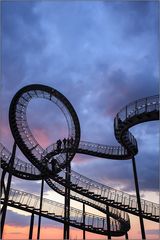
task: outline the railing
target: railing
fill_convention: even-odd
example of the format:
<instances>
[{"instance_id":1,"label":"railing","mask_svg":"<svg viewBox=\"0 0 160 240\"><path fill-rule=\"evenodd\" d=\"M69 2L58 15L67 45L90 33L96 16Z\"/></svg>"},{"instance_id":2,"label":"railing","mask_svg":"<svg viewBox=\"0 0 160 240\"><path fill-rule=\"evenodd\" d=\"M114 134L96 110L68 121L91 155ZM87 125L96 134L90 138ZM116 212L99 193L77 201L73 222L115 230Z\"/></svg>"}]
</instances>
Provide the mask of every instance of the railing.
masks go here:
<instances>
[{"instance_id":1,"label":"railing","mask_svg":"<svg viewBox=\"0 0 160 240\"><path fill-rule=\"evenodd\" d=\"M76 188L81 187L79 188L83 188L80 190L84 195L83 190L85 190L89 192L93 192L93 197L95 194L100 196L106 198L106 200L111 200L115 203L119 203L122 205L124 205L134 211L137 210L138 212L138 206L136 196L133 196L123 192L119 190L117 190L102 184L92 180L82 175L81 175L74 171L72 171L71 174L71 183L76 185ZM150 214L158 217L160 209L158 204L145 200L141 199L142 208L143 214ZM65 178L65 170L64 170L59 173L59 176ZM74 189L71 184L71 189L75 190Z\"/></svg>"},{"instance_id":2,"label":"railing","mask_svg":"<svg viewBox=\"0 0 160 240\"><path fill-rule=\"evenodd\" d=\"M77 152L78 152L83 150L95 153L100 153L108 155L106 157L109 155L110 155L114 156L112 155L118 156L127 155L127 149L126 151L123 147L119 146L109 146L101 144L91 143L92 142L81 141L78 148Z\"/></svg>"},{"instance_id":3,"label":"railing","mask_svg":"<svg viewBox=\"0 0 160 240\"><path fill-rule=\"evenodd\" d=\"M135 101L129 104L120 110L116 117L120 118L122 120L120 121L125 121L127 119L132 117L136 115L139 115L145 112L150 112L155 110L159 110L159 103L160 105L159 99L159 95L155 95L155 96L148 97L138 100Z\"/></svg>"},{"instance_id":4,"label":"railing","mask_svg":"<svg viewBox=\"0 0 160 240\"><path fill-rule=\"evenodd\" d=\"M141 114L145 112L150 112L155 110L159 110L159 96L157 95L155 96L154 96L138 100L131 103L125 107L121 109L119 113L117 114L115 119L114 122L114 126L115 130L119 128L119 122L123 123L125 120L130 118L136 115ZM120 146L108 146L106 145L89 142L84 141L80 141L79 146L77 150L77 152L85 153L89 152L91 155L96 153L96 154L100 153L104 155L106 154L106 158L110 155L119 157L120 155L122 158L128 154L127 150L124 147ZM128 139L137 149L137 142L133 135L128 130L125 134L126 139ZM55 143L51 145L44 151L44 155L46 155L52 152L56 152L57 147ZM61 147L62 152L64 149L63 143Z\"/></svg>"},{"instance_id":5,"label":"railing","mask_svg":"<svg viewBox=\"0 0 160 240\"><path fill-rule=\"evenodd\" d=\"M38 175L39 171L32 165L21 160L17 158L16 157L14 164L14 166L17 171L21 171L26 174L30 173L34 174L36 170ZM95 201L91 199L88 199L84 196L72 191L71 190L71 194L74 199L80 198L78 199L86 202L89 200L89 205L96 206L98 206L100 210L102 210L106 209L106 205L103 204ZM123 217L123 221L129 222L129 219L128 214L113 208L111 208L110 212L112 216L116 219L121 217L122 219ZM23 192L23 196L19 196L19 195L19 192L17 197L17 191L15 191L14 194L14 196L18 198L19 197L19 201L23 201L23 204L27 204L30 203L35 207L33 208L37 208L38 206L37 200L34 202L33 203L34 199L27 200L25 201L27 194ZM5 162L4 158L7 158L8 155L8 163L11 155L9 151L1 144L0 145L0 152L1 160ZM64 192L65 194L65 188L61 185L55 182L56 186L57 184L59 190ZM112 223L112 228L114 229L118 229L116 225L116 228ZM105 227L105 219L103 219L103 224ZM94 218L94 222L96 222L96 218ZM98 223L100 227L100 223L98 221ZM31 170L31 171L28 170L32 169ZM34 169L34 173L33 172ZM78 196L79 194L79 198ZM117 226L117 223L116 224Z\"/></svg>"},{"instance_id":6,"label":"railing","mask_svg":"<svg viewBox=\"0 0 160 240\"><path fill-rule=\"evenodd\" d=\"M71 190L70 193L71 198L76 199L81 202L86 203L91 206L94 207L96 207L103 212L106 212L106 204L99 202L87 197L86 196ZM129 217L128 213L125 212L112 207L109 207L109 211L112 217L114 217L116 219L120 219L120 218L128 224L130 223L129 218ZM51 187L55 186L54 190L63 195L65 195L65 187L58 183L52 180L52 185Z\"/></svg>"},{"instance_id":7,"label":"railing","mask_svg":"<svg viewBox=\"0 0 160 240\"><path fill-rule=\"evenodd\" d=\"M160 102L159 101L159 97L160 96L157 95L153 96L141 99L133 102L129 104L122 108L116 116L114 120L114 124L115 134L118 141L119 139L119 134L118 136L117 131L120 127L121 129L121 124L127 120L128 120L133 117L136 116L140 115L144 113L148 113L153 111L156 110L158 111ZM133 135L128 131L127 132L125 135L128 140L137 148L137 142Z\"/></svg>"},{"instance_id":8,"label":"railing","mask_svg":"<svg viewBox=\"0 0 160 240\"><path fill-rule=\"evenodd\" d=\"M24 161L20 160L17 156L14 161L14 163L13 168L17 170L15 171L19 171L22 172L26 174L26 173L34 175L40 175L40 173L38 169L33 165ZM11 154L3 145L4 144L0 143L0 155L1 163L2 165L4 161L5 164L8 164L10 160Z\"/></svg>"},{"instance_id":9,"label":"railing","mask_svg":"<svg viewBox=\"0 0 160 240\"><path fill-rule=\"evenodd\" d=\"M15 205L16 204L21 204L25 206L27 211L27 208L33 208L38 211L39 209L40 203L40 199L38 196L22 191L11 188L10 190L9 197L9 201L13 201ZM55 218L59 218L64 220L64 204L59 203L55 201L44 198L43 199L42 208L41 212L44 214L54 216ZM85 215L85 226L89 225L93 228L100 228L104 230L108 230L107 229L106 217L102 217L97 215L86 212ZM77 225L78 224L83 224L83 211L80 210L72 207L70 207L70 221L75 221ZM117 221L112 219L111 222L111 230L114 231L119 231L121 230L121 226ZM2 194L2 200L4 196Z\"/></svg>"},{"instance_id":10,"label":"railing","mask_svg":"<svg viewBox=\"0 0 160 240\"><path fill-rule=\"evenodd\" d=\"M127 150L123 149L125 148L121 146L108 146L103 144L99 144L85 141L80 141L78 148L76 151L78 153L82 153L87 154L89 151L89 155L96 154L98 155L98 153L105 155L107 159L110 156L108 155L113 156L113 155L119 157L119 156L123 157L123 156L127 155ZM46 155L48 154L55 155L57 154L57 147L56 142L48 147L47 148L44 152L43 154ZM65 151L66 150L72 150L72 148L65 148L63 144L61 146L61 152Z\"/></svg>"},{"instance_id":11,"label":"railing","mask_svg":"<svg viewBox=\"0 0 160 240\"><path fill-rule=\"evenodd\" d=\"M93 198L95 194L96 195L106 198L106 200L111 200L115 203L119 203L134 211L138 211L137 201L136 197L115 189L106 186L83 176L73 171L71 173L71 182L76 185L76 188L80 186L82 194L84 189L89 193L93 192ZM155 96L147 98L141 99L132 103L128 105L120 111L117 115L115 119L115 129L119 127L119 118L123 122L128 119L136 115L139 115L145 112L146 113L156 110L159 110L159 100L158 96ZM120 146L108 146L97 144L85 142L80 142L79 147L80 149L88 151L97 153L101 153L115 155L120 155L127 154L126 150ZM20 105L17 109L17 121L21 121L22 124L18 125L19 131L20 129L23 135L27 137L31 146L28 146L33 154L38 151L37 146L36 147L37 142L31 142L31 139L29 139L31 133L29 131L27 136L26 133L26 127L29 129L25 118L23 113L25 104L25 100L21 100ZM142 210L143 214L149 214L158 217L159 215L159 205L155 203L150 202L146 200L141 199ZM16 159L13 167L17 170L28 173L40 174L36 168L29 164L24 162L17 158ZM1 156L6 163L8 163L11 155L3 146L0 146ZM136 146L136 141L132 134L128 131L125 136ZM39 157L41 161L45 155L42 154L42 152L39 152ZM64 178L65 172L64 170L58 175ZM57 146L52 145L53 150ZM61 158L63 159L59 161L63 161L65 159Z\"/></svg>"},{"instance_id":12,"label":"railing","mask_svg":"<svg viewBox=\"0 0 160 240\"><path fill-rule=\"evenodd\" d=\"M71 175L71 183L76 185L76 189L78 187L82 187L82 193L81 198L83 194L84 196L83 190L85 190L89 192L93 192L93 196L96 194L109 200L113 200L113 202L119 203L122 205L129 206L127 207L133 209L133 211L138 210L137 202L136 197L123 192L112 188L105 185L92 180L72 170ZM21 160L17 158L16 159L14 163L14 168L18 171L39 175L41 173L34 166ZM151 214L158 217L160 209L158 204L145 200L141 199L142 211L146 214ZM1 144L0 145L0 153L1 159L2 159L8 163L11 155L9 151ZM65 179L65 170L63 170L57 175L64 178L62 179ZM71 185L71 189L73 189ZM60 187L61 185L57 186Z\"/></svg>"}]
</instances>

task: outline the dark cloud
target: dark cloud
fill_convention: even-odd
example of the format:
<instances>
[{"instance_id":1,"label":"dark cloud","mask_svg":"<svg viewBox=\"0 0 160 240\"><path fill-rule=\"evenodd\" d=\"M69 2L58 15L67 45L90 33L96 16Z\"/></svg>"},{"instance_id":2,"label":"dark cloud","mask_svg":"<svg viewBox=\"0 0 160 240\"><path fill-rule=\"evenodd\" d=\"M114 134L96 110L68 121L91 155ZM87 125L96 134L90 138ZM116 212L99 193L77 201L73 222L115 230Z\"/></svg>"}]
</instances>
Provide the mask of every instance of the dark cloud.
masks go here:
<instances>
[{"instance_id":1,"label":"dark cloud","mask_svg":"<svg viewBox=\"0 0 160 240\"><path fill-rule=\"evenodd\" d=\"M12 183L11 187L18 190L26 192L29 192L38 196L40 196L41 186L41 180L37 181L24 180L16 177L12 177ZM48 190L52 191L46 183L44 185L44 195Z\"/></svg>"},{"instance_id":2,"label":"dark cloud","mask_svg":"<svg viewBox=\"0 0 160 240\"><path fill-rule=\"evenodd\" d=\"M157 235L158 237L159 233L159 230L155 229L148 229L147 231L146 229L146 234L151 235Z\"/></svg>"},{"instance_id":3,"label":"dark cloud","mask_svg":"<svg viewBox=\"0 0 160 240\"><path fill-rule=\"evenodd\" d=\"M22 213L26 211L22 211L18 213L13 211L12 212L12 208L7 210L6 220L6 224L12 226L18 227L22 227L29 226L30 224L30 222L31 216L27 215L29 216L23 215L24 214ZM42 217L41 222L41 227L58 227L62 225L61 223L55 221ZM38 215L35 215L34 222L35 225L38 225ZM21 234L21 232L17 232L11 233L10 231L10 234Z\"/></svg>"},{"instance_id":4,"label":"dark cloud","mask_svg":"<svg viewBox=\"0 0 160 240\"><path fill-rule=\"evenodd\" d=\"M41 183L40 181L29 181L25 180L15 177L13 177L12 180L12 188L20 190L27 192L29 192L33 193L37 195L40 195Z\"/></svg>"},{"instance_id":5,"label":"dark cloud","mask_svg":"<svg viewBox=\"0 0 160 240\"><path fill-rule=\"evenodd\" d=\"M27 57L26 50L33 53L36 52L38 53L42 47L44 43L41 35L41 41L39 41L39 37L40 31L37 24L38 24L36 16L33 12L34 5L31 1L29 5L27 2L21 2L17 4L13 2L2 2L2 30L3 28L2 37L2 58L3 74L5 75L5 79L3 82L4 86L9 90L17 88L16 84L20 85L24 80L26 76L27 71L26 66ZM36 31L33 30L36 29Z\"/></svg>"},{"instance_id":6,"label":"dark cloud","mask_svg":"<svg viewBox=\"0 0 160 240\"><path fill-rule=\"evenodd\" d=\"M111 8L114 13L115 20L119 20L122 25L123 23L125 35L129 38L135 36L136 38L138 33L140 35L146 32L152 32L156 26L155 23L157 24L158 22L158 18L155 18L155 14L157 13L158 9L158 2L154 1L138 1L118 2L118 1L111 4L107 3L103 3L106 7L106 9ZM123 18L120 17L123 15Z\"/></svg>"},{"instance_id":7,"label":"dark cloud","mask_svg":"<svg viewBox=\"0 0 160 240\"><path fill-rule=\"evenodd\" d=\"M125 161L119 161L103 160L103 161L99 159L97 161L92 159L92 161L88 159L88 163L82 161L80 166L80 164L79 163L76 167L74 166L75 170L83 175L85 174L88 177L95 180L100 182L108 186L121 189L122 191L129 192L135 191L134 179L131 160ZM145 158L145 162L144 164L143 159L139 159L139 157L136 158L138 176L140 189L142 191L159 191L159 175L157 170L158 166L158 162L155 158L155 156L150 156L143 154L143 158ZM137 161L141 161L140 163Z\"/></svg>"},{"instance_id":8,"label":"dark cloud","mask_svg":"<svg viewBox=\"0 0 160 240\"><path fill-rule=\"evenodd\" d=\"M28 226L30 223L30 216L27 216L13 212L13 211L8 209L7 211L6 222L7 225L16 226Z\"/></svg>"},{"instance_id":9,"label":"dark cloud","mask_svg":"<svg viewBox=\"0 0 160 240\"><path fill-rule=\"evenodd\" d=\"M96 96L93 101L94 106L96 106L97 111L101 111L102 109L102 113L107 117L111 116L113 122L113 119L120 109L125 106L131 102L144 97L156 94L158 94L158 82L157 78L155 78L153 73L147 67L148 71L147 72L146 69L140 69L138 73L137 74L133 73L127 74L124 70L120 69L117 69L113 71L109 74L104 77L101 81L97 88Z\"/></svg>"}]
</instances>

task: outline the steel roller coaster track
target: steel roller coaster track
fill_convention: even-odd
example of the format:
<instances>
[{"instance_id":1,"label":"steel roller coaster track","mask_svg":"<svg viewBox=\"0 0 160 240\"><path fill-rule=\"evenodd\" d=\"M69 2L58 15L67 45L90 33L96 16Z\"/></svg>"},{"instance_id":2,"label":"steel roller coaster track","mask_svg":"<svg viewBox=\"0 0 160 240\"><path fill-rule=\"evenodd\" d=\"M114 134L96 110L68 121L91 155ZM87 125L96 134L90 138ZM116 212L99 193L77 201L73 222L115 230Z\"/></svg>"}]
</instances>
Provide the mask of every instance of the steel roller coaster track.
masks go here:
<instances>
[{"instance_id":1,"label":"steel roller coaster track","mask_svg":"<svg viewBox=\"0 0 160 240\"><path fill-rule=\"evenodd\" d=\"M49 186L55 191L64 196L68 201L63 205L43 198L43 205L39 197L32 194L17 190L8 188L8 197L5 190L2 194L2 200L3 206L7 205L27 211L64 223L64 225L70 225L84 230L110 236L126 236L130 228L130 222L128 213L139 216L142 230L142 237L145 238L143 222L143 218L157 222L159 221L159 205L142 199L140 199L134 157L138 152L137 141L128 129L138 124L149 121L158 120L159 112L159 99L158 95L137 100L124 107L116 116L114 120L114 126L115 136L120 145L116 146L108 146L90 142L80 141L80 124L76 113L72 105L61 93L54 89L43 85L34 84L25 87L19 90L13 98L10 106L9 117L11 131L16 144L31 163L28 163L19 159L0 143L0 150L1 166L3 169L3 179L6 172L17 177L28 180L37 180L44 179ZM135 180L137 196L133 196L121 191L111 188L79 174L77 172L67 169L76 153L91 155L108 159L125 160L132 159L135 173ZM33 98L43 98L53 102L57 105L64 114L67 121L69 135L68 139L73 138L73 143L68 146L62 145L58 150L56 142L44 150L33 136L29 128L27 121L26 111L28 104ZM89 213L85 213L77 209L70 207L69 203L69 199L74 199L107 214L107 219ZM66 215L66 207L67 203L69 207L69 215ZM53 171L51 163L54 159L55 167ZM68 235L63 235L68 239ZM5 206L3 211L5 212Z\"/></svg>"}]
</instances>

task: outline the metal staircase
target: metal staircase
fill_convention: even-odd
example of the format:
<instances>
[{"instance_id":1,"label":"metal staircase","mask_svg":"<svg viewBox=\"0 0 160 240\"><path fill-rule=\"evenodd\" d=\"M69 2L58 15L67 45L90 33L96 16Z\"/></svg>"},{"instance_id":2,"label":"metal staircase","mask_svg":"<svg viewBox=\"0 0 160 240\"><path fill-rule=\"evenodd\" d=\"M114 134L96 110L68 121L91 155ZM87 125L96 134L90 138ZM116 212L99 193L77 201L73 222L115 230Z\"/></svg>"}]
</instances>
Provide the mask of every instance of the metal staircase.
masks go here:
<instances>
[{"instance_id":1,"label":"metal staircase","mask_svg":"<svg viewBox=\"0 0 160 240\"><path fill-rule=\"evenodd\" d=\"M71 171L71 179L70 188L72 192L73 197L75 198L76 194L80 194L82 199L83 195L84 196L89 199L88 201L92 200L96 202L116 208L138 216L138 209L136 196L133 196L126 193L107 186L92 180L74 171ZM42 177L40 173L34 166L29 163L23 161L16 157L13 169L10 169L15 176L22 178L22 174L24 179L28 179L32 180L41 179ZM159 213L160 209L158 204L145 200L141 199L143 217L150 220L157 222L159 221ZM55 176L54 180L50 179L46 179L46 183L47 182L51 188L55 190L55 186L57 186L56 189L60 188L61 192L64 196L65 183L65 171L63 170L56 176ZM2 166L4 169L7 168L7 164L9 160L11 153L0 143L0 157Z\"/></svg>"},{"instance_id":2,"label":"metal staircase","mask_svg":"<svg viewBox=\"0 0 160 240\"><path fill-rule=\"evenodd\" d=\"M158 120L159 116L159 99L158 95L141 99L133 102L124 107L116 116L114 120L114 126L115 136L120 145L116 146L108 146L95 143L80 141L80 127L78 118L74 109L68 100L60 93L55 89L42 85L35 84L23 88L18 91L12 100L10 107L9 116L10 125L13 136L19 148L31 163L26 163L16 157L12 168L9 164L11 156L10 152L0 143L0 154L3 169L20 178L31 180L44 179L51 188L65 196L65 188L67 185L65 178L65 170L66 164L72 160L76 153L85 154L104 158L124 160L133 158L138 152L138 148L136 139L128 129L138 124L149 121ZM106 213L106 206L110 206L110 215L116 220L115 228L111 230L111 235L118 234L124 235L128 231L130 227L128 215L124 211L156 222L159 222L159 205L145 200L141 199L141 205L142 211L140 212L137 198L121 191L116 190L85 177L71 170L70 177L70 183L69 187L71 192L70 196L71 198L87 204ZM33 98L44 98L56 104L64 114L67 121L69 132L69 137L73 137L73 145L69 146L62 145L59 149L56 142L46 149L41 147L32 134L27 123L26 111L29 101ZM38 208L31 206L30 204L32 197L21 191L12 190L14 193L10 195L9 203L15 207L31 209L38 212ZM107 235L107 230L103 224L106 220L94 220L99 218L88 215L88 224L83 224L83 228L95 232L99 231L103 234ZM64 221L63 214L59 214L54 212L48 212L49 204L46 199L45 203L48 208L43 208L42 212L45 216L54 218L58 221ZM72 209L74 216L78 216L78 218L70 218L70 225L78 226L82 229L80 218L81 214L75 210ZM56 160L55 171L52 171L51 160ZM27 199L26 202L17 201L18 197L12 198L15 196L20 196L20 199ZM96 227L93 226L96 221L97 223ZM59 207L64 210L64 206ZM75 211L78 215L74 215ZM91 219L91 225L89 219Z\"/></svg>"},{"instance_id":3,"label":"metal staircase","mask_svg":"<svg viewBox=\"0 0 160 240\"><path fill-rule=\"evenodd\" d=\"M104 217L89 213L85 212L85 224L83 221L83 211L80 210L72 207L70 209L70 220L69 224L74 227L81 229L85 229L87 231L99 234L106 235L108 234L106 219L106 217ZM9 206L23 210L29 212L39 215L39 210L40 200L39 196L29 193L11 188L10 191L8 203ZM64 215L64 204L59 203L55 201L44 198L43 199L43 203L41 213L42 216L59 222L64 223L65 222ZM124 235L124 230L120 223L117 221L112 219L111 222L111 232L112 236L120 236ZM3 194L1 198L1 203L3 203L4 199L4 198Z\"/></svg>"}]
</instances>

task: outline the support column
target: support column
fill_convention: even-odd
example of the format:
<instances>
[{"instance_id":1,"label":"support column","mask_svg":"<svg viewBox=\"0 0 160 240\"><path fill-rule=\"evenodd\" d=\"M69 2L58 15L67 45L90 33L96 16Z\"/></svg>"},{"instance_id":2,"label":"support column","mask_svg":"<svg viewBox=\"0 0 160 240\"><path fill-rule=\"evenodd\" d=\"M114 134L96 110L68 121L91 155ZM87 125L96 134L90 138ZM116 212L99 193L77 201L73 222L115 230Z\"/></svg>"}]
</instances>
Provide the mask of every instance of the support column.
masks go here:
<instances>
[{"instance_id":1,"label":"support column","mask_svg":"<svg viewBox=\"0 0 160 240\"><path fill-rule=\"evenodd\" d=\"M108 239L111 239L111 234L110 233L111 229L110 224L109 209L109 207L110 206L106 205L106 209L107 215L106 213L107 221L107 225L108 235Z\"/></svg>"},{"instance_id":2,"label":"support column","mask_svg":"<svg viewBox=\"0 0 160 240\"><path fill-rule=\"evenodd\" d=\"M72 163L68 162L68 154L67 152L66 157L67 164L66 168L65 181L66 179L65 194L65 200L64 209L65 207L64 212L64 221L65 219L64 226L64 235L63 239L69 239L69 232L70 228L69 228L70 212L70 178L71 168L71 164Z\"/></svg>"},{"instance_id":3,"label":"support column","mask_svg":"<svg viewBox=\"0 0 160 240\"><path fill-rule=\"evenodd\" d=\"M4 198L5 196L5 190L6 192L5 185L5 179L4 181L5 178L6 170L4 170L2 171L1 180L1 195L2 197L2 192L4 192ZM1 211L2 213L2 209L1 207Z\"/></svg>"},{"instance_id":4,"label":"support column","mask_svg":"<svg viewBox=\"0 0 160 240\"><path fill-rule=\"evenodd\" d=\"M30 225L29 236L29 240L32 240L33 234L34 218L34 213L32 213L31 216Z\"/></svg>"},{"instance_id":5,"label":"support column","mask_svg":"<svg viewBox=\"0 0 160 240\"><path fill-rule=\"evenodd\" d=\"M6 171L2 173L2 181L3 181L2 185L4 189L4 201L1 213L1 237L2 239L4 227L6 214L7 209L7 205L9 197L9 193L11 184L12 177L12 173L9 173L8 176L7 185L5 189L4 177L5 178ZM16 143L14 142L13 146L12 153L9 163L9 168L12 168L13 167L16 151Z\"/></svg>"},{"instance_id":6,"label":"support column","mask_svg":"<svg viewBox=\"0 0 160 240\"><path fill-rule=\"evenodd\" d=\"M126 239L128 239L128 233L126 231L125 238Z\"/></svg>"},{"instance_id":7,"label":"support column","mask_svg":"<svg viewBox=\"0 0 160 240\"><path fill-rule=\"evenodd\" d=\"M86 238L85 229L85 203L83 203L83 228L84 226L83 233L83 240L87 239Z\"/></svg>"},{"instance_id":8,"label":"support column","mask_svg":"<svg viewBox=\"0 0 160 240\"><path fill-rule=\"evenodd\" d=\"M139 189L138 180L137 172L136 167L135 159L133 156L132 161L133 168L134 178L135 184L136 194L138 206L139 213L139 217L141 230L142 239L146 239L144 225L142 214L141 204L140 197Z\"/></svg>"},{"instance_id":9,"label":"support column","mask_svg":"<svg viewBox=\"0 0 160 240\"><path fill-rule=\"evenodd\" d=\"M40 239L40 234L41 220L41 212L42 208L43 196L44 182L44 179L42 179L41 189L40 202L39 216L38 223L37 239L38 240Z\"/></svg>"}]
</instances>

